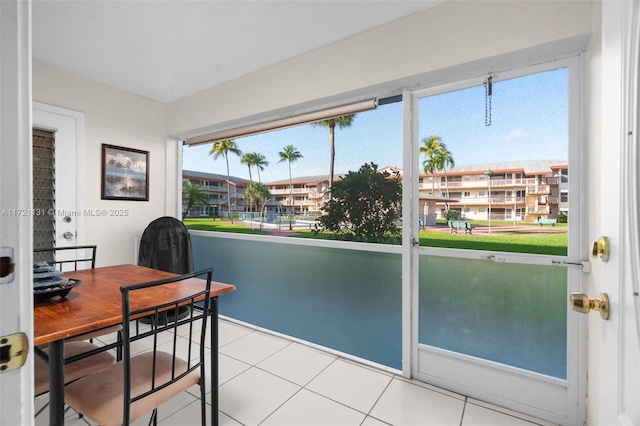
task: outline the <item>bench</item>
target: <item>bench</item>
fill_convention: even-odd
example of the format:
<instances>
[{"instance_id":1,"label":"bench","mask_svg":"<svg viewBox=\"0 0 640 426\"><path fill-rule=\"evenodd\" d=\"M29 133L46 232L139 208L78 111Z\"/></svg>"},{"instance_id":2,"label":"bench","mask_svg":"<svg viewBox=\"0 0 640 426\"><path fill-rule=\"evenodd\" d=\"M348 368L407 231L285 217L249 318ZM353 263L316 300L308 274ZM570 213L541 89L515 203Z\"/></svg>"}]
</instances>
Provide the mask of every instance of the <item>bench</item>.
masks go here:
<instances>
[{"instance_id":1,"label":"bench","mask_svg":"<svg viewBox=\"0 0 640 426\"><path fill-rule=\"evenodd\" d=\"M466 235L467 234L471 234L472 232L472 227L470 223L465 221L448 221L448 224L450 229L450 233L457 233L458 229L464 229Z\"/></svg>"},{"instance_id":2,"label":"bench","mask_svg":"<svg viewBox=\"0 0 640 426\"><path fill-rule=\"evenodd\" d=\"M541 218L539 218L538 221L538 225L541 226L546 225L555 226L556 222L557 224L557 219L553 219L545 218L547 219Z\"/></svg>"}]
</instances>

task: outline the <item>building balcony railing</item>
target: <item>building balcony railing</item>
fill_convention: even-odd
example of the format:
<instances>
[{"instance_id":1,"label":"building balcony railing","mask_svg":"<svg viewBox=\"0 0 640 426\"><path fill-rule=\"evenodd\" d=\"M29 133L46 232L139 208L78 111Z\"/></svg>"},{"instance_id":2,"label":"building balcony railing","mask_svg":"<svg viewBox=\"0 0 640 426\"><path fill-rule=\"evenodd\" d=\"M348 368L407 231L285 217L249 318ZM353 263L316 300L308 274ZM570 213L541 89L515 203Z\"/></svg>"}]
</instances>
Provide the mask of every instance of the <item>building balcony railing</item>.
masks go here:
<instances>
[{"instance_id":1,"label":"building balcony railing","mask_svg":"<svg viewBox=\"0 0 640 426\"><path fill-rule=\"evenodd\" d=\"M548 185L530 185L526 187L526 193L534 195L539 194L539 195L550 194L550 186Z\"/></svg>"},{"instance_id":2,"label":"building balcony railing","mask_svg":"<svg viewBox=\"0 0 640 426\"><path fill-rule=\"evenodd\" d=\"M273 195L291 194L291 189L289 188L279 189L269 188L269 192ZM314 188L297 188L293 187L293 193L296 194L300 194L304 193L305 194L314 192L314 193L318 191Z\"/></svg>"},{"instance_id":3,"label":"building balcony railing","mask_svg":"<svg viewBox=\"0 0 640 426\"><path fill-rule=\"evenodd\" d=\"M555 205L559 203L559 197L557 196L542 196L544 197L539 197L538 202L538 203L543 204L548 204Z\"/></svg>"},{"instance_id":4,"label":"building balcony railing","mask_svg":"<svg viewBox=\"0 0 640 426\"><path fill-rule=\"evenodd\" d=\"M222 192L226 193L227 189L226 187L218 186L208 186L200 185L200 188L204 190L209 192L222 193Z\"/></svg>"},{"instance_id":5,"label":"building balcony railing","mask_svg":"<svg viewBox=\"0 0 640 426\"><path fill-rule=\"evenodd\" d=\"M465 206L487 206L489 203L488 197L468 197L464 198L460 198L458 202L450 203L450 206L456 207ZM522 206L525 202L525 197L491 196L491 205L504 205L511 206L515 205ZM435 204L439 206L443 206L446 204L443 202L439 202Z\"/></svg>"},{"instance_id":6,"label":"building balcony railing","mask_svg":"<svg viewBox=\"0 0 640 426\"><path fill-rule=\"evenodd\" d=\"M537 185L539 180L532 178L528 179L491 179L491 188L495 187L506 188L510 187L515 188L523 188L529 185ZM456 190L486 188L488 188L489 184L488 180L476 180L472 181L448 181L448 188L456 188ZM433 189L433 184L429 181L424 181L418 186L422 190L429 190ZM436 181L435 190L438 194L440 189L444 192L447 186L444 181L440 182Z\"/></svg>"},{"instance_id":7,"label":"building balcony railing","mask_svg":"<svg viewBox=\"0 0 640 426\"><path fill-rule=\"evenodd\" d=\"M550 209L549 206L527 206L526 208L526 212L527 214L538 215L546 215L550 213Z\"/></svg>"}]
</instances>

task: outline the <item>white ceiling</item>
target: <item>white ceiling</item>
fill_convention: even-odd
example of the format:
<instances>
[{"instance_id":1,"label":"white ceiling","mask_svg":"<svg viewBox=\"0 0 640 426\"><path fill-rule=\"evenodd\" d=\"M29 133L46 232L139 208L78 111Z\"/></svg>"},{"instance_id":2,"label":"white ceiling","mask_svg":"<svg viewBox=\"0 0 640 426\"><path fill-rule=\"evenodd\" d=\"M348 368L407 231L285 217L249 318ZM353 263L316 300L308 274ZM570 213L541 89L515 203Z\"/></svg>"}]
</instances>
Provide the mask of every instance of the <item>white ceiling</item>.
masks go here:
<instances>
[{"instance_id":1,"label":"white ceiling","mask_svg":"<svg viewBox=\"0 0 640 426\"><path fill-rule=\"evenodd\" d=\"M117 0L72 1L66 0L33 0L32 7L33 54L34 59L157 101L168 103L231 80L435 5L444 0L351 0L292 1L258 0L203 0L199 1L179 0L164 1L154 0L121 1Z\"/></svg>"}]
</instances>

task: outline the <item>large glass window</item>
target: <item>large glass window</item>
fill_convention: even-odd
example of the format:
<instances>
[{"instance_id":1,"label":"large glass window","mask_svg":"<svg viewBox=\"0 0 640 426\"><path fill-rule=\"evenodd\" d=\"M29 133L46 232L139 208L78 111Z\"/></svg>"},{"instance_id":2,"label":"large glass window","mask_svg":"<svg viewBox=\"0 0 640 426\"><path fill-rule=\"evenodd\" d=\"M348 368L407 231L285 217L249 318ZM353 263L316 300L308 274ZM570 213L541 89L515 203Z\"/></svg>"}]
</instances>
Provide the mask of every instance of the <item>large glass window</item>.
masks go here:
<instances>
[{"instance_id":1,"label":"large glass window","mask_svg":"<svg viewBox=\"0 0 640 426\"><path fill-rule=\"evenodd\" d=\"M211 182L201 187L204 192L219 192L221 197L216 204L219 208L206 210L225 221L209 221L210 229L243 232L243 228L259 228L264 234L286 232L294 236L343 239L378 242L399 242L401 212L399 202L397 208L397 220L386 221L397 230L394 238L387 238L388 233L379 238L360 222L387 218L392 210L382 207L378 216L364 217L373 207L365 203L376 199L375 191L371 193L371 200L364 201L359 197L348 197L358 191L363 168L378 171L372 176L384 175L390 183L397 174L397 199L401 194L402 145L402 102L382 102L376 109L338 118L226 141L193 147L184 146L183 155L184 175L197 175L199 180L191 179L195 183ZM351 210L335 213L344 218L340 223L347 231L329 229L319 219L328 213L328 206L343 187L347 187L340 197L353 205ZM230 181L242 190L231 190L227 200L226 193L216 188L221 179ZM359 234L349 229L361 224L369 233ZM364 180L369 189L366 193L376 190L370 180ZM377 202L388 196L381 188ZM196 222L186 217L187 226ZM378 221L371 226L385 226ZM372 179L370 173L363 179ZM239 214L250 211L253 215ZM185 205L189 200L188 195L184 200Z\"/></svg>"}]
</instances>

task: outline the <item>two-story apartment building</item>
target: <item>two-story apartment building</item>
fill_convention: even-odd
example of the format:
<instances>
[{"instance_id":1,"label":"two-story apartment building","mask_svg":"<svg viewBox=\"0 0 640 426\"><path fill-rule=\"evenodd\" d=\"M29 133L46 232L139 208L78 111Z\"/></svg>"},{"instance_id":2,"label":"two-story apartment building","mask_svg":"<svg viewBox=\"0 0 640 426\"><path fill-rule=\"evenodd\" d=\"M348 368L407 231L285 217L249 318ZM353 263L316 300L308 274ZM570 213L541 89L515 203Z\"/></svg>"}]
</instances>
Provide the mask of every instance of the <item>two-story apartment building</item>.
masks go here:
<instances>
[{"instance_id":1,"label":"two-story apartment building","mask_svg":"<svg viewBox=\"0 0 640 426\"><path fill-rule=\"evenodd\" d=\"M565 160L536 160L532 161L511 162L456 166L448 170L437 172L434 177L430 174L420 174L421 211L428 215L435 215L441 217L443 211L447 209L458 210L463 218L471 220L494 220L535 222L540 218L558 218L559 213L568 211L568 167ZM425 223L433 222L434 217L425 217ZM448 198L448 202L436 201L438 197ZM435 203L436 209L428 208L428 202Z\"/></svg>"}]
</instances>

